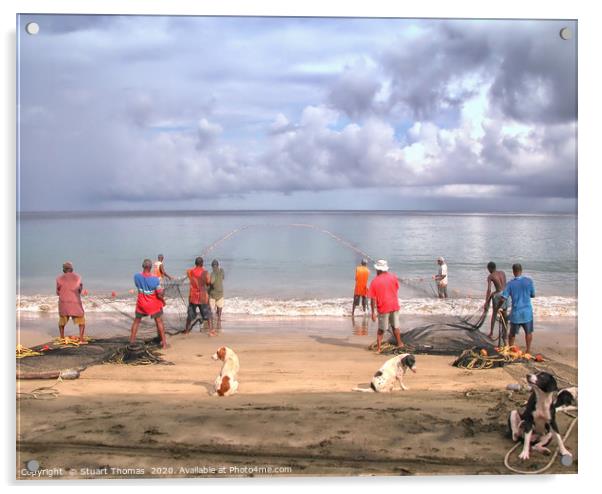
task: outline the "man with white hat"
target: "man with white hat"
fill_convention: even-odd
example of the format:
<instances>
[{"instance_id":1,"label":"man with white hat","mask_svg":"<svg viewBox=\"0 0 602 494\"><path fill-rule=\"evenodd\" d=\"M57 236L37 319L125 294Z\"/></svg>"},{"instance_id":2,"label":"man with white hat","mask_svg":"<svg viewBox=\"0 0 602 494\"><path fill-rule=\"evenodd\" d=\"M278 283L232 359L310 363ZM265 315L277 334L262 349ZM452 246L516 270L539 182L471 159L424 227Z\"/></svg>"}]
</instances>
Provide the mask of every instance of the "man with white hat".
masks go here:
<instances>
[{"instance_id":1,"label":"man with white hat","mask_svg":"<svg viewBox=\"0 0 602 494\"><path fill-rule=\"evenodd\" d=\"M438 289L438 298L446 298L448 297L447 293L448 277L447 275L448 271L447 265L443 257L439 257L436 262L439 266L438 274L432 277L436 280Z\"/></svg>"},{"instance_id":2,"label":"man with white hat","mask_svg":"<svg viewBox=\"0 0 602 494\"><path fill-rule=\"evenodd\" d=\"M389 272L389 267L386 260L378 260L374 265L377 275L372 281L368 290L368 296L371 300L371 316L373 321L377 321L375 307L378 313L377 352L381 352L381 345L383 337L385 331L390 325L393 329L397 344L400 348L404 346L400 337L399 304L398 295L399 283L397 278L394 274Z\"/></svg>"}]
</instances>

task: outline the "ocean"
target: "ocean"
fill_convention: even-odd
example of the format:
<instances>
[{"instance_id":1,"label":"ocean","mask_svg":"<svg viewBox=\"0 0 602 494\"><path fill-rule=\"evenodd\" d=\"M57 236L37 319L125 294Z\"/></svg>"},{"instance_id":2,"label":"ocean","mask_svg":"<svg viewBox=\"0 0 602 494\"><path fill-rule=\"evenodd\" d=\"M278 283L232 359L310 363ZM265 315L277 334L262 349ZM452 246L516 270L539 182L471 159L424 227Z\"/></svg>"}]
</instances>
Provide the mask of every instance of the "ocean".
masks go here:
<instances>
[{"instance_id":1,"label":"ocean","mask_svg":"<svg viewBox=\"0 0 602 494\"><path fill-rule=\"evenodd\" d=\"M363 257L387 260L393 272L403 281L399 294L403 312L421 314L449 313L450 309L460 312L479 308L486 289L486 263L492 260L511 277L511 264L521 262L526 276L533 278L537 293L535 312L546 316L577 315L577 215L466 214L378 211L270 211L190 212L36 213L22 213L18 219L18 251L17 310L28 314L56 312L55 280L65 260L72 261L92 299L98 297L105 299L115 292L112 304L85 303L88 311L132 310L133 274L139 271L143 258L156 259L158 253L164 254L166 272L181 278L199 254L204 256L207 267L216 258L225 271L226 314L274 316L344 316L350 313L356 266ZM448 262L450 303L443 305L435 299L432 277L437 271L436 258L443 255Z\"/></svg>"}]
</instances>

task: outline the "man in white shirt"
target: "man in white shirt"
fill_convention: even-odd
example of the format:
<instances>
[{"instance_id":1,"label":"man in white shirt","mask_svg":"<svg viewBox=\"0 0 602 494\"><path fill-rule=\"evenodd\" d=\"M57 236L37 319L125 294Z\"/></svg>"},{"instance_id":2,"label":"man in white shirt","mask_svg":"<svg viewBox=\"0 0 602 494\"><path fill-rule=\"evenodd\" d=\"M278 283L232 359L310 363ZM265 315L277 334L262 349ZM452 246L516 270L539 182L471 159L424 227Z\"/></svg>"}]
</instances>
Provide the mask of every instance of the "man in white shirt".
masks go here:
<instances>
[{"instance_id":1,"label":"man in white shirt","mask_svg":"<svg viewBox=\"0 0 602 494\"><path fill-rule=\"evenodd\" d=\"M439 266L438 274L433 277L436 280L438 289L438 298L448 298L447 292L448 278L447 274L448 272L448 268L444 258L440 256L437 260L437 263Z\"/></svg>"}]
</instances>

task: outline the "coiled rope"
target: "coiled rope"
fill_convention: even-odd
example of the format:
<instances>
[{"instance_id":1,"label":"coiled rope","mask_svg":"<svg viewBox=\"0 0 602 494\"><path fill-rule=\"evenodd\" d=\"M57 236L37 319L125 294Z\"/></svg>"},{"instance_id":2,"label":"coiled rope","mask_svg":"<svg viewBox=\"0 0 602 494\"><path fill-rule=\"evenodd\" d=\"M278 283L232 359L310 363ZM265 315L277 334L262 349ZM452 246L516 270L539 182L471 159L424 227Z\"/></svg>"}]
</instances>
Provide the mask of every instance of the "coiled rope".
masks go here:
<instances>
[{"instance_id":1,"label":"coiled rope","mask_svg":"<svg viewBox=\"0 0 602 494\"><path fill-rule=\"evenodd\" d=\"M559 451L559 447L557 446L551 458L547 464L543 467L537 470L521 470L514 467L510 465L509 461L510 455L523 443L517 442L507 453L504 459L504 465L511 471L515 473L522 474L526 474L530 475L543 473L549 469L553 464L557 456ZM567 440L571 433L578 419L578 417L567 412L563 411L566 415L573 418L563 438L563 443Z\"/></svg>"}]
</instances>

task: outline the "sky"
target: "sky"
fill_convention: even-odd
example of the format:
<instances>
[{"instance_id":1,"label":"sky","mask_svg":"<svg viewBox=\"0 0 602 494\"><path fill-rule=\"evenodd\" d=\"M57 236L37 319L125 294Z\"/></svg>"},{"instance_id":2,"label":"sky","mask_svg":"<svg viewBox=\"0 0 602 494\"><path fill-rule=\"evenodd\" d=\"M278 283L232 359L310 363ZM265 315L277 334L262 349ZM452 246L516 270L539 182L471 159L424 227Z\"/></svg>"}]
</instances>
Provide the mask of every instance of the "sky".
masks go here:
<instances>
[{"instance_id":1,"label":"sky","mask_svg":"<svg viewBox=\"0 0 602 494\"><path fill-rule=\"evenodd\" d=\"M215 17L21 15L18 28L18 211L229 209L364 209L494 212L577 212L577 25L575 21ZM24 26L33 20L41 26L37 35L26 35ZM563 27L570 27L573 37L565 41L558 34Z\"/></svg>"}]
</instances>

